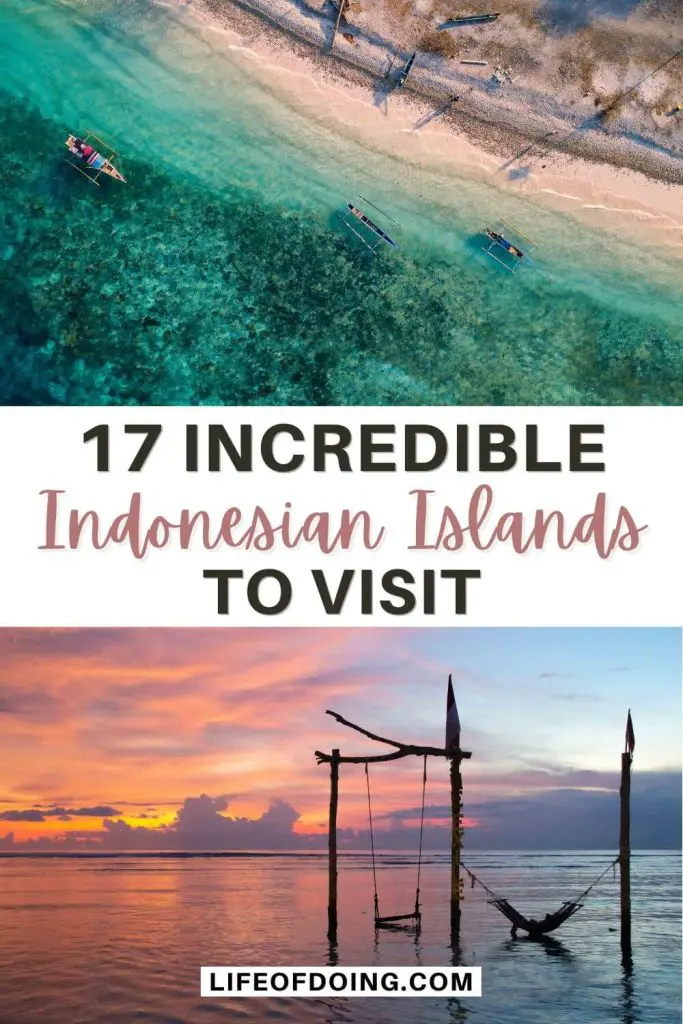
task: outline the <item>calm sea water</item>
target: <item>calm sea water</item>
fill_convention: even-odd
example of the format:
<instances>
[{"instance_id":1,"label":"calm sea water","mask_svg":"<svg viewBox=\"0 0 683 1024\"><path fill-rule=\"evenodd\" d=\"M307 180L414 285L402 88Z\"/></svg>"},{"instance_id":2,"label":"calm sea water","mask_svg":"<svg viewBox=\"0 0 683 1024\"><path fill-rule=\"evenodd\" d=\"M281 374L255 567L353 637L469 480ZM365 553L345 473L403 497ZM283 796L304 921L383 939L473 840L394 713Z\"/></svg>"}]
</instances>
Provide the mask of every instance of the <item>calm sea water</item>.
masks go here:
<instances>
[{"instance_id":1,"label":"calm sea water","mask_svg":"<svg viewBox=\"0 0 683 1024\"><path fill-rule=\"evenodd\" d=\"M633 857L634 969L630 977L621 970L618 929L618 884L608 875L583 909L545 944L509 939L508 922L486 903L480 890L466 890L459 963L483 966L483 999L458 1001L453 999L199 1000L199 965L447 965L454 961L448 942L448 868L443 856L430 855L422 876L423 929L419 939L407 933L375 933L372 924L372 877L367 856L345 856L340 874L340 928L338 949L332 953L325 939L326 865L324 857L285 856L217 858L0 859L0 961L2 976L0 1019L5 1024L87 1024L144 1021L154 1024L186 1024L203 1020L372 1024L444 1024L471 1019L474 1024L658 1024L679 1024L681 1017L681 856L667 853ZM575 853L567 854L471 854L467 862L494 889L530 915L544 913L580 893L611 859L611 854ZM414 899L415 867L407 858L385 854L379 873L380 908L384 914L407 912Z\"/></svg>"},{"instance_id":2,"label":"calm sea water","mask_svg":"<svg viewBox=\"0 0 683 1024\"><path fill-rule=\"evenodd\" d=\"M0 7L0 310L0 401L32 403L311 403L368 404L511 403L683 403L682 277L679 263L646 246L628 245L482 183L446 179L370 152L306 119L251 77L221 34L197 27L186 4L163 8L145 0L2 0ZM338 211L361 191L398 219L401 251L370 258L339 226ZM99 190L65 163L65 132L94 130L120 150L129 185L106 181ZM513 277L480 254L481 228L497 216L510 217L540 243L537 266Z\"/></svg>"}]
</instances>

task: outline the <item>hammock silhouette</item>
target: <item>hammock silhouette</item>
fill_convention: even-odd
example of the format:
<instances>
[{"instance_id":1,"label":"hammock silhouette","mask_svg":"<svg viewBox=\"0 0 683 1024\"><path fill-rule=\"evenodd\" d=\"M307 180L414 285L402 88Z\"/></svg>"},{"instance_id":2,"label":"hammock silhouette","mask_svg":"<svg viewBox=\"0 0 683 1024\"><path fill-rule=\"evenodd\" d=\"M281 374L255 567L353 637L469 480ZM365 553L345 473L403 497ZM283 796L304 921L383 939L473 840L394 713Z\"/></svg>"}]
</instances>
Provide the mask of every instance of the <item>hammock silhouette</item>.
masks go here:
<instances>
[{"instance_id":1,"label":"hammock silhouette","mask_svg":"<svg viewBox=\"0 0 683 1024\"><path fill-rule=\"evenodd\" d=\"M489 899L487 902L495 907L511 922L513 936L518 928L527 931L530 937L540 937L558 928L583 907L582 903L571 901L564 902L559 910L551 914L546 914L543 920L527 919L504 898Z\"/></svg>"},{"instance_id":2,"label":"hammock silhouette","mask_svg":"<svg viewBox=\"0 0 683 1024\"><path fill-rule=\"evenodd\" d=\"M513 907L507 899L500 897L479 878L461 861L461 865L469 877L473 888L476 883L491 897L486 902L493 906L512 923L511 933L514 938L518 929L524 930L533 938L541 937L558 928L581 909L584 905L584 901L592 891L610 870L614 870L619 858L617 856L575 900L565 901L559 909L553 913L547 913L542 920L528 919Z\"/></svg>"}]
</instances>

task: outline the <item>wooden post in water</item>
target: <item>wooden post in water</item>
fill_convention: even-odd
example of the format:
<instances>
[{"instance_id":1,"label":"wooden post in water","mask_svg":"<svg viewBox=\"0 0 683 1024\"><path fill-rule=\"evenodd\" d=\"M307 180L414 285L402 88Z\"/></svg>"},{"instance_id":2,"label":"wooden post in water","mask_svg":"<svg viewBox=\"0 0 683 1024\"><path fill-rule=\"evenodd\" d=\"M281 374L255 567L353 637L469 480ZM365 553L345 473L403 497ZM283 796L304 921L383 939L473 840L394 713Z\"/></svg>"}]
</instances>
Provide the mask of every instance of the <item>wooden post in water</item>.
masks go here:
<instances>
[{"instance_id":1,"label":"wooden post in water","mask_svg":"<svg viewBox=\"0 0 683 1024\"><path fill-rule=\"evenodd\" d=\"M328 938L331 943L336 943L338 915L337 908L337 820L340 749L333 749L330 764L330 778L331 782L330 793L328 843L329 854L328 859Z\"/></svg>"},{"instance_id":2,"label":"wooden post in water","mask_svg":"<svg viewBox=\"0 0 683 1024\"><path fill-rule=\"evenodd\" d=\"M451 896L450 900L451 942L454 946L459 942L460 934L462 887L460 876L462 791L461 760L460 750L451 757L450 767L452 827L451 844Z\"/></svg>"},{"instance_id":3,"label":"wooden post in water","mask_svg":"<svg viewBox=\"0 0 683 1024\"><path fill-rule=\"evenodd\" d=\"M620 883L621 937L622 965L627 968L631 966L632 960L631 927L630 844L630 803L632 754L627 749L621 756L620 815L620 838L619 849Z\"/></svg>"}]
</instances>

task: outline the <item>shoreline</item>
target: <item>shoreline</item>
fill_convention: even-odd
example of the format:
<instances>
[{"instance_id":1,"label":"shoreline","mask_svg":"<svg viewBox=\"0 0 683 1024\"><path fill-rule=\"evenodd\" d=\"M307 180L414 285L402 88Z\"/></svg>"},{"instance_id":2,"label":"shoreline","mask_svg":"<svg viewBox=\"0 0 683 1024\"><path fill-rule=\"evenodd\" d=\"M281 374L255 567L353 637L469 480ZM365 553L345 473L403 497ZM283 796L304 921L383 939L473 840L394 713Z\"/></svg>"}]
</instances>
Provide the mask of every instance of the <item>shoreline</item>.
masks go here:
<instances>
[{"instance_id":1,"label":"shoreline","mask_svg":"<svg viewBox=\"0 0 683 1024\"><path fill-rule=\"evenodd\" d=\"M617 150L615 140L592 129L584 136L557 117L541 136L540 121L507 98L504 112L507 118L517 117L518 125L483 119L481 110L473 114L471 94L459 90L457 102L449 101L441 83L425 78L399 93L382 91L390 51L374 42L360 60L353 54L325 52L325 20L303 14L295 0L278 0L267 5L265 0L198 0L190 5L166 1L166 6L184 12L204 29L221 34L233 59L265 88L276 93L278 99L326 129L371 150L450 179L468 177L574 217L599 230L664 247L668 255L683 256L683 162L633 142ZM488 99L489 117L496 112L496 101ZM642 169L627 165L645 162Z\"/></svg>"}]
</instances>

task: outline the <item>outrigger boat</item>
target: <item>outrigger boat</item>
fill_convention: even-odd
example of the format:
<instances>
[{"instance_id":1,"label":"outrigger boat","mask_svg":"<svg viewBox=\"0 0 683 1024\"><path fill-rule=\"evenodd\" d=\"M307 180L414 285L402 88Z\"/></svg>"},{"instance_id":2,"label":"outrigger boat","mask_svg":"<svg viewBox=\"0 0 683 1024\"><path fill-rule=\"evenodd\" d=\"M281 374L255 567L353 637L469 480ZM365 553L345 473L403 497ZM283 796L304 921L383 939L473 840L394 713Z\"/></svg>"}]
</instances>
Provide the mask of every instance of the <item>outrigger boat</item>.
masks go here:
<instances>
[{"instance_id":1,"label":"outrigger boat","mask_svg":"<svg viewBox=\"0 0 683 1024\"><path fill-rule=\"evenodd\" d=\"M346 202L347 212L342 219L342 223L373 252L383 243L387 244L395 249L399 248L398 244L377 224L365 213L351 202ZM373 245L351 222L352 218L359 222L371 235L375 236L376 240ZM396 221L362 196L358 197L367 203L394 223L398 225Z\"/></svg>"},{"instance_id":2,"label":"outrigger boat","mask_svg":"<svg viewBox=\"0 0 683 1024\"><path fill-rule=\"evenodd\" d=\"M414 52L410 57L404 67L399 74L396 83L396 88L398 89L402 88L413 66L418 52Z\"/></svg>"},{"instance_id":3,"label":"outrigger boat","mask_svg":"<svg viewBox=\"0 0 683 1024\"><path fill-rule=\"evenodd\" d=\"M536 244L507 222L502 221L493 228L485 228L484 233L491 243L486 247L482 246L483 251L514 274L522 263L533 264L528 254L535 248Z\"/></svg>"},{"instance_id":4,"label":"outrigger boat","mask_svg":"<svg viewBox=\"0 0 683 1024\"><path fill-rule=\"evenodd\" d=\"M438 30L442 31L452 28L468 25L482 24L495 21L500 17L500 13L489 13L491 14L471 15L454 18L438 26Z\"/></svg>"},{"instance_id":5,"label":"outrigger boat","mask_svg":"<svg viewBox=\"0 0 683 1024\"><path fill-rule=\"evenodd\" d=\"M73 161L67 158L67 162L95 184L99 186L98 178L103 174L125 183L126 179L116 167L115 162L118 158L118 154L102 140L89 131L84 138L73 135L68 136L65 144L70 153L78 162Z\"/></svg>"}]
</instances>

